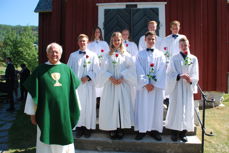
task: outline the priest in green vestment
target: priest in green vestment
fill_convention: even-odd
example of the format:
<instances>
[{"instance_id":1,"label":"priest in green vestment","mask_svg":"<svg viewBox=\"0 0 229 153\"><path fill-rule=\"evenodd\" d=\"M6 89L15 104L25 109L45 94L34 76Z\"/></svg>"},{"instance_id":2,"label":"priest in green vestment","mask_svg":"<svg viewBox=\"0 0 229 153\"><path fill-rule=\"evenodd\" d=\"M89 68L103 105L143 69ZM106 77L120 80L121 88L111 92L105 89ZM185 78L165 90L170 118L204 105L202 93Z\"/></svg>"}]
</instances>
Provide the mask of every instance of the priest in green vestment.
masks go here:
<instances>
[{"instance_id":1,"label":"priest in green vestment","mask_svg":"<svg viewBox=\"0 0 229 153\"><path fill-rule=\"evenodd\" d=\"M74 74L68 66L60 62L60 60L62 53L62 48L59 44L55 43L51 43L47 48L46 52L47 52L48 61L44 64L39 65L34 71L30 77L25 81L24 86L28 91L25 109L25 113L31 116L31 122L35 125L37 125L37 153L74 153L73 137L72 130L77 123L79 118L80 113L79 104L77 100L76 90L80 83L80 81Z\"/></svg>"}]
</instances>

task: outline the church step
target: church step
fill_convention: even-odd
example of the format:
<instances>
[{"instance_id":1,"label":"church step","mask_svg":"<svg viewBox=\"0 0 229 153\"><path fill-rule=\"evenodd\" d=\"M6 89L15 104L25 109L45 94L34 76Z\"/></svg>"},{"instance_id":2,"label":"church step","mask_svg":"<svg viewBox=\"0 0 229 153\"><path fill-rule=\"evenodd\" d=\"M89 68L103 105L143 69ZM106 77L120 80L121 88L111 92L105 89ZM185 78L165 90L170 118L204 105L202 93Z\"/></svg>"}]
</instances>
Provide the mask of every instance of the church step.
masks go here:
<instances>
[{"instance_id":1,"label":"church step","mask_svg":"<svg viewBox=\"0 0 229 153\"><path fill-rule=\"evenodd\" d=\"M76 148L75 153L137 153L135 152L121 152L107 151L97 151L87 150L83 150L77 149Z\"/></svg>"},{"instance_id":2,"label":"church step","mask_svg":"<svg viewBox=\"0 0 229 153\"><path fill-rule=\"evenodd\" d=\"M134 139L135 135L131 134L126 134L122 140L111 140L108 135L109 134L101 133L92 133L91 137L89 138L82 137L80 138L75 138L75 146L77 150L83 150L87 151L89 150L103 152L107 152L111 151L116 152L135 152L141 153L145 152L158 153L200 153L201 149L201 143L197 136L188 136L188 141L187 143L179 142L181 141L173 142L170 138L170 136L166 135L162 135L162 141L157 141L148 135L142 139L143 140L138 141Z\"/></svg>"},{"instance_id":3,"label":"church step","mask_svg":"<svg viewBox=\"0 0 229 153\"><path fill-rule=\"evenodd\" d=\"M133 127L130 129L124 129L124 133L129 134L136 134L136 130L135 132ZM170 135L171 134L171 130L167 129L164 127L163 128L163 133L161 134L166 135ZM105 131L99 130L99 126L97 123L96 130L92 131L95 133L108 133ZM190 132L187 133L188 136L192 136L196 135L196 131L197 129L195 126L194 131Z\"/></svg>"}]
</instances>

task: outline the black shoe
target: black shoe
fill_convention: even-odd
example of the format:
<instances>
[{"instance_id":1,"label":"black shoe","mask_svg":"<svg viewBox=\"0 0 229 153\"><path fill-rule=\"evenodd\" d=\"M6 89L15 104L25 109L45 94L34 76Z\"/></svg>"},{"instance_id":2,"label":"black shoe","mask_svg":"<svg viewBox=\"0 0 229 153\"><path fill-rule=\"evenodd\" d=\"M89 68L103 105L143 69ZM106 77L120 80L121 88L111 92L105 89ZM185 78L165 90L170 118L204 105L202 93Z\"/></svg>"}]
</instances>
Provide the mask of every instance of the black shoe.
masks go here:
<instances>
[{"instance_id":1,"label":"black shoe","mask_svg":"<svg viewBox=\"0 0 229 153\"><path fill-rule=\"evenodd\" d=\"M178 141L178 131L174 130L172 130L171 135L171 140L174 141Z\"/></svg>"},{"instance_id":2,"label":"black shoe","mask_svg":"<svg viewBox=\"0 0 229 153\"><path fill-rule=\"evenodd\" d=\"M169 98L165 98L167 99L164 99L163 103L167 106L168 109L169 105Z\"/></svg>"},{"instance_id":3,"label":"black shoe","mask_svg":"<svg viewBox=\"0 0 229 153\"><path fill-rule=\"evenodd\" d=\"M179 132L179 136L181 140L181 141L186 142L187 142L187 136L186 138L187 130L182 130L184 131Z\"/></svg>"},{"instance_id":4,"label":"black shoe","mask_svg":"<svg viewBox=\"0 0 229 153\"><path fill-rule=\"evenodd\" d=\"M116 130L114 131L110 131L110 135L109 133L111 139L113 140L117 138L117 131Z\"/></svg>"},{"instance_id":5,"label":"black shoe","mask_svg":"<svg viewBox=\"0 0 229 153\"><path fill-rule=\"evenodd\" d=\"M155 140L160 141L162 140L162 138L159 132L157 131L153 131L152 130L151 135Z\"/></svg>"},{"instance_id":6,"label":"black shoe","mask_svg":"<svg viewBox=\"0 0 229 153\"><path fill-rule=\"evenodd\" d=\"M85 129L84 130L84 135L87 139L88 138L91 136L91 130Z\"/></svg>"},{"instance_id":7,"label":"black shoe","mask_svg":"<svg viewBox=\"0 0 229 153\"><path fill-rule=\"evenodd\" d=\"M117 130L116 134L118 139L122 139L124 136L124 134L122 130L120 129L118 130Z\"/></svg>"},{"instance_id":8,"label":"black shoe","mask_svg":"<svg viewBox=\"0 0 229 153\"><path fill-rule=\"evenodd\" d=\"M84 132L84 128L82 127L77 127L76 130L76 138L79 138L83 136Z\"/></svg>"},{"instance_id":9,"label":"black shoe","mask_svg":"<svg viewBox=\"0 0 229 153\"><path fill-rule=\"evenodd\" d=\"M187 142L188 141L186 136L182 136L184 137L180 137L181 141L183 142Z\"/></svg>"},{"instance_id":10,"label":"black shoe","mask_svg":"<svg viewBox=\"0 0 229 153\"><path fill-rule=\"evenodd\" d=\"M146 133L142 133L138 132L135 138L137 140L141 140L145 137Z\"/></svg>"},{"instance_id":11,"label":"black shoe","mask_svg":"<svg viewBox=\"0 0 229 153\"><path fill-rule=\"evenodd\" d=\"M13 107L8 108L6 111L11 112L15 111L15 108Z\"/></svg>"}]
</instances>

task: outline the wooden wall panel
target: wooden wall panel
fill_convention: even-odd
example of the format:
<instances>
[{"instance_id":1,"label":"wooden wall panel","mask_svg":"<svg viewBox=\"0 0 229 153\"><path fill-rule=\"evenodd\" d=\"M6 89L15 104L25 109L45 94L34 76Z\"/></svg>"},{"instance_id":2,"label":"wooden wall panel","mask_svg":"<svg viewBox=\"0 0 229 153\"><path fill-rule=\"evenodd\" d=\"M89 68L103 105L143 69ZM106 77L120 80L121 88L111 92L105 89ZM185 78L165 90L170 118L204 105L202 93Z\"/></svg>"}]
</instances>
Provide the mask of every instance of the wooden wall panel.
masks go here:
<instances>
[{"instance_id":1,"label":"wooden wall panel","mask_svg":"<svg viewBox=\"0 0 229 153\"><path fill-rule=\"evenodd\" d=\"M198 57L200 68L200 84L204 90L208 90L227 91L227 72L229 72L229 46L229 4L227 4L226 0L191 0L187 1L181 0L145 0L144 2L167 2L166 7L166 35L170 34L169 23L173 20L179 20L181 23L181 33L186 35L190 41L191 47L191 52ZM62 62L67 62L70 53L77 49L77 37L80 33L84 33L90 36L93 28L98 24L98 9L95 3L135 2L142 2L141 0L53 0L53 11L50 13L39 13L39 52L40 62L44 62L46 58L45 48L49 43L54 41L60 43L64 49L64 54L62 58Z\"/></svg>"}]
</instances>

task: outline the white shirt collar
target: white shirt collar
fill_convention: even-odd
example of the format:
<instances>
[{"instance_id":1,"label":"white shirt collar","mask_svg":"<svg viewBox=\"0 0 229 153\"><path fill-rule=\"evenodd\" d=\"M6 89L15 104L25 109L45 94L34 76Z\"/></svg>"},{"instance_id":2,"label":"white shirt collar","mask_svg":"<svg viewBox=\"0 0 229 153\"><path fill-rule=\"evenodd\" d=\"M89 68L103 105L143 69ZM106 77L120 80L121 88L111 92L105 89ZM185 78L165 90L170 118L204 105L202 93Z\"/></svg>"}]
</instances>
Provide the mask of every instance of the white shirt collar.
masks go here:
<instances>
[{"instance_id":1,"label":"white shirt collar","mask_svg":"<svg viewBox=\"0 0 229 153\"><path fill-rule=\"evenodd\" d=\"M57 64L53 64L48 61L46 62L45 63L45 64L50 65L57 65L62 63L60 62L59 60Z\"/></svg>"}]
</instances>

